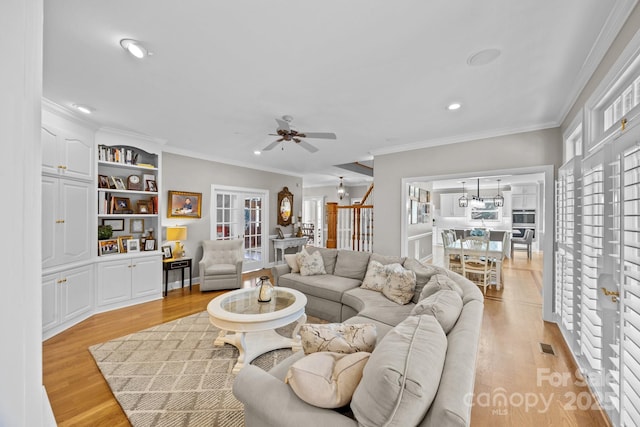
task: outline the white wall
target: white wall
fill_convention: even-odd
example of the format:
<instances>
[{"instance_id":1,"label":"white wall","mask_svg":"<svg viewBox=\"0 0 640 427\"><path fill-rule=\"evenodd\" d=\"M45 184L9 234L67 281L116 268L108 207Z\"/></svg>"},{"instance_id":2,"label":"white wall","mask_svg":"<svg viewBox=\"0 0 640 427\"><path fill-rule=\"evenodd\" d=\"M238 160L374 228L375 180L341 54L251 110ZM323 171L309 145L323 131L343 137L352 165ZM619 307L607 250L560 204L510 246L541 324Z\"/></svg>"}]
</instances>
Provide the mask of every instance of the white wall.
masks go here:
<instances>
[{"instance_id":1,"label":"white wall","mask_svg":"<svg viewBox=\"0 0 640 427\"><path fill-rule=\"evenodd\" d=\"M403 188L402 183L403 178L452 175L473 172L495 171L546 165L553 165L555 170L562 162L562 140L559 128L550 129L491 138L398 153L376 156L375 161L375 175L374 179L377 203L374 208L374 251L385 254L401 254L401 226L404 210L401 205Z\"/></svg>"},{"instance_id":2,"label":"white wall","mask_svg":"<svg viewBox=\"0 0 640 427\"><path fill-rule=\"evenodd\" d=\"M303 192L304 197L326 197L326 203L335 202L342 206L351 204L351 199L356 198L362 198L368 189L369 185L347 186L345 184L345 190L348 196L343 198L343 200L339 200L337 196L337 187L339 182L334 186L308 187L304 187Z\"/></svg>"},{"instance_id":3,"label":"white wall","mask_svg":"<svg viewBox=\"0 0 640 427\"><path fill-rule=\"evenodd\" d=\"M42 91L42 31L43 9L42 0L3 0L0 6L0 16L2 65L0 72L0 135L4 150L3 165L0 169L5 207L0 214L4 228L3 233L4 243L0 250L3 268L4 283L0 309L0 335L3 345L0 360L0 426L28 427L44 425L43 408L48 406L42 387L42 359L41 249L40 114Z\"/></svg>"}]
</instances>

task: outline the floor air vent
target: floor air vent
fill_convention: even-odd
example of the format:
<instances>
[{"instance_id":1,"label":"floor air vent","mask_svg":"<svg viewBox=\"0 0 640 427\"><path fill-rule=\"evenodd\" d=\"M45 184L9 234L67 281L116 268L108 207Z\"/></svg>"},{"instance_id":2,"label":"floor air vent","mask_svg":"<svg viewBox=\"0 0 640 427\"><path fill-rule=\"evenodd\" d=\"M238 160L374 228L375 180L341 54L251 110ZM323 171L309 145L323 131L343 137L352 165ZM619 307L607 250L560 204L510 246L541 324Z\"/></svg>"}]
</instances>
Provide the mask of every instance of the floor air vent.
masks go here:
<instances>
[{"instance_id":1,"label":"floor air vent","mask_svg":"<svg viewBox=\"0 0 640 427\"><path fill-rule=\"evenodd\" d=\"M550 344L543 343L539 343L540 347L542 353L552 355L556 356L553 348Z\"/></svg>"}]
</instances>

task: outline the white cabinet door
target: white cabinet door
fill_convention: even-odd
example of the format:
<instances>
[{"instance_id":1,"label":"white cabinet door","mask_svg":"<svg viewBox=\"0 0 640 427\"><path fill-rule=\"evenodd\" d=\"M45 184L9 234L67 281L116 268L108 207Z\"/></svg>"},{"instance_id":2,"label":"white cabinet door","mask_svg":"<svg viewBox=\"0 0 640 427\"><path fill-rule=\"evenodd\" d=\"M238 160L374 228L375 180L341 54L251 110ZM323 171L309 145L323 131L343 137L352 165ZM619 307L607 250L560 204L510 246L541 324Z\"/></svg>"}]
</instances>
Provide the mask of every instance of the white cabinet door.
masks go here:
<instances>
[{"instance_id":1,"label":"white cabinet door","mask_svg":"<svg viewBox=\"0 0 640 427\"><path fill-rule=\"evenodd\" d=\"M61 321L69 320L92 309L93 293L93 268L91 264L87 266L81 267L66 271L62 279L61 294L60 303L61 301Z\"/></svg>"},{"instance_id":2,"label":"white cabinet door","mask_svg":"<svg viewBox=\"0 0 640 427\"><path fill-rule=\"evenodd\" d=\"M512 200L511 202L512 206L512 210L519 210L524 209L524 195L522 194L512 194Z\"/></svg>"},{"instance_id":3,"label":"white cabinet door","mask_svg":"<svg viewBox=\"0 0 640 427\"><path fill-rule=\"evenodd\" d=\"M42 164L43 172L54 174L71 178L85 180L89 181L93 180L93 141L53 126L44 125L41 130L42 152Z\"/></svg>"},{"instance_id":4,"label":"white cabinet door","mask_svg":"<svg viewBox=\"0 0 640 427\"><path fill-rule=\"evenodd\" d=\"M159 297L162 293L162 270L161 257L158 255L153 257L141 258L136 258L132 259L132 266L131 270L132 276L132 296L133 298L157 294Z\"/></svg>"},{"instance_id":5,"label":"white cabinet door","mask_svg":"<svg viewBox=\"0 0 640 427\"><path fill-rule=\"evenodd\" d=\"M90 183L43 176L42 183L42 267L47 268L61 264L89 259L92 253L91 236L91 229L90 224L93 188Z\"/></svg>"},{"instance_id":6,"label":"white cabinet door","mask_svg":"<svg viewBox=\"0 0 640 427\"><path fill-rule=\"evenodd\" d=\"M452 199L450 194L441 194L440 197L440 216L445 217L449 217L453 216L453 214Z\"/></svg>"},{"instance_id":7,"label":"white cabinet door","mask_svg":"<svg viewBox=\"0 0 640 427\"><path fill-rule=\"evenodd\" d=\"M59 301L57 289L59 287L57 274L44 275L42 279L42 324L43 330L46 330L57 325L59 322Z\"/></svg>"},{"instance_id":8,"label":"white cabinet door","mask_svg":"<svg viewBox=\"0 0 640 427\"><path fill-rule=\"evenodd\" d=\"M60 256L60 261L66 263L90 258L91 254L90 241L91 243L90 209L93 191L93 187L88 183L69 180L60 180L60 187L59 216L64 222L59 225L62 227L62 236L61 245L58 252Z\"/></svg>"},{"instance_id":9,"label":"white cabinet door","mask_svg":"<svg viewBox=\"0 0 640 427\"><path fill-rule=\"evenodd\" d=\"M537 209L537 198L536 194L525 194L521 197L523 197L522 204L522 209L533 210Z\"/></svg>"},{"instance_id":10,"label":"white cabinet door","mask_svg":"<svg viewBox=\"0 0 640 427\"><path fill-rule=\"evenodd\" d=\"M97 305L101 306L106 305L127 300L131 298L131 259L123 259L98 263Z\"/></svg>"}]
</instances>

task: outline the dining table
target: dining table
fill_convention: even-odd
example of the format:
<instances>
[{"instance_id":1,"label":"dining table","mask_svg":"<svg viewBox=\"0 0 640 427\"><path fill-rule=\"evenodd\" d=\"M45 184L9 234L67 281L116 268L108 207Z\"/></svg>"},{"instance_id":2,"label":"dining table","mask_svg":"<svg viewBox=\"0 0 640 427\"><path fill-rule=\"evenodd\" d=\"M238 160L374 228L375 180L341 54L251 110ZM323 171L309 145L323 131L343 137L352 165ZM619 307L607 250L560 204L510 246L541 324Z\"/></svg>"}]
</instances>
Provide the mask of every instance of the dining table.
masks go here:
<instances>
[{"instance_id":1,"label":"dining table","mask_svg":"<svg viewBox=\"0 0 640 427\"><path fill-rule=\"evenodd\" d=\"M496 260L496 286L497 290L500 290L502 281L501 274L501 270L503 259L505 256L503 249L503 241L473 241L473 244L466 240L464 248L465 255L479 256L483 256L485 253L487 243L489 246L487 256ZM451 255L462 255L462 240L457 238L453 243L444 246L444 260L445 268L449 269L449 261Z\"/></svg>"}]
</instances>

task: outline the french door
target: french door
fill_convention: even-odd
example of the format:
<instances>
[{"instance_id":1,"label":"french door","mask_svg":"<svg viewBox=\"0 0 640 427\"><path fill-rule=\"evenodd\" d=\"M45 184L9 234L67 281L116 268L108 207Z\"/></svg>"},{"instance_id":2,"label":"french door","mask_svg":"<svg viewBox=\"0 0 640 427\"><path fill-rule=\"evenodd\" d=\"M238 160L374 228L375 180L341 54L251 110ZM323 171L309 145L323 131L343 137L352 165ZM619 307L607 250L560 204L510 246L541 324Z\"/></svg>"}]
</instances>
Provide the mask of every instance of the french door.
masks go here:
<instances>
[{"instance_id":1,"label":"french door","mask_svg":"<svg viewBox=\"0 0 640 427\"><path fill-rule=\"evenodd\" d=\"M264 268L268 259L268 237L266 233L268 229L268 191L235 187L214 186L212 188L212 202L211 239L215 240L242 239L244 244L244 251L243 272Z\"/></svg>"}]
</instances>

